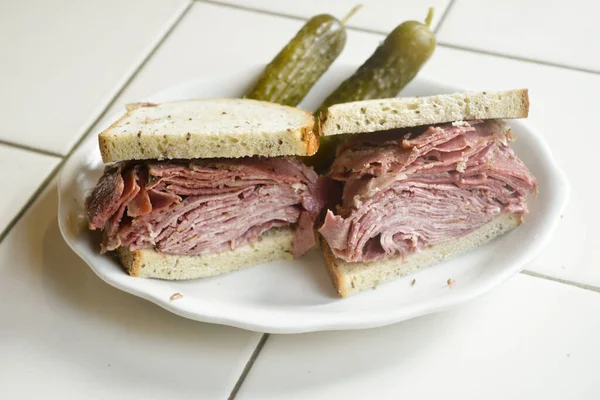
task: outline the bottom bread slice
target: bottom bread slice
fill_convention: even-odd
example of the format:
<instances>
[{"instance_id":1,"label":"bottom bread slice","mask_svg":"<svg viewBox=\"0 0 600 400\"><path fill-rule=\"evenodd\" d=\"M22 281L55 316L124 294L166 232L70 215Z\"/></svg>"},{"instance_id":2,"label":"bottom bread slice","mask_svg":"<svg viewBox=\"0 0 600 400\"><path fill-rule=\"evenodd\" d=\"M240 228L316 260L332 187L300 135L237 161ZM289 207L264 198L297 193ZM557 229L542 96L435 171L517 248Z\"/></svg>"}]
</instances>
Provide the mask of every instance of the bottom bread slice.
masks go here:
<instances>
[{"instance_id":1,"label":"bottom bread slice","mask_svg":"<svg viewBox=\"0 0 600 400\"><path fill-rule=\"evenodd\" d=\"M508 232L519 226L522 220L522 214L503 214L480 228L460 238L425 248L419 252L408 255L403 262L401 256L381 261L365 263L361 262L346 262L335 257L326 242L322 239L322 245L330 277L340 296L347 297L367 289L372 289L381 284L412 273L480 246L503 234Z\"/></svg>"},{"instance_id":2,"label":"bottom bread slice","mask_svg":"<svg viewBox=\"0 0 600 400\"><path fill-rule=\"evenodd\" d=\"M184 280L208 277L235 271L244 267L280 259L292 259L292 243L295 232L293 228L274 228L264 233L253 243L239 247L234 250L214 254L192 255L178 255L164 254L152 249L144 249L131 251L125 247L117 249L118 256L122 264L131 276L147 278L155 278L169 280Z\"/></svg>"}]
</instances>

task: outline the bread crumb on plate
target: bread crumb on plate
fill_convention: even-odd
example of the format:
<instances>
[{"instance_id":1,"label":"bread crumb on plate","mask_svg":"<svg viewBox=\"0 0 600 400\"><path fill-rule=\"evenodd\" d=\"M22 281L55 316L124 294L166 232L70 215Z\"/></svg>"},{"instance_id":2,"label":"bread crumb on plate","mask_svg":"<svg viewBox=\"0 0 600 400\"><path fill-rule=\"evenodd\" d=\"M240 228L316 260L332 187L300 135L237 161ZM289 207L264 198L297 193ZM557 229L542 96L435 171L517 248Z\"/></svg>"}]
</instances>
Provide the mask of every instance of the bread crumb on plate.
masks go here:
<instances>
[{"instance_id":1,"label":"bread crumb on plate","mask_svg":"<svg viewBox=\"0 0 600 400\"><path fill-rule=\"evenodd\" d=\"M181 293L177 292L175 293L174 293L170 296L170 300L172 301L177 300L183 298L183 295Z\"/></svg>"}]
</instances>

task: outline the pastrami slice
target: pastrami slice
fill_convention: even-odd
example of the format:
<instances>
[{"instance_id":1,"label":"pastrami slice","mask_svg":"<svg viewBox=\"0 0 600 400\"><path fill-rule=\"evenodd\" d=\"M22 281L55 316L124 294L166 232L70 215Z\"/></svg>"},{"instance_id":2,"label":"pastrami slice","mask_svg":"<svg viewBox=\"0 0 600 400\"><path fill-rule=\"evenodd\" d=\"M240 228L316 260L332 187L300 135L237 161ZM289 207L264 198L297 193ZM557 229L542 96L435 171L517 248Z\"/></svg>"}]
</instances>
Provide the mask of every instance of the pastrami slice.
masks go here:
<instances>
[{"instance_id":1,"label":"pastrami slice","mask_svg":"<svg viewBox=\"0 0 600 400\"><path fill-rule=\"evenodd\" d=\"M366 137L355 136L341 149L330 171L331 178L344 183L343 201L338 215L329 211L319 231L329 245L334 255L342 260L351 262L380 260L396 256L404 257L426 246L433 245L464 236L487 223L501 213L526 213L526 195L535 191L537 186L535 178L508 145L507 128L503 121L489 120L416 128L412 132L404 130L371 134Z\"/></svg>"},{"instance_id":2,"label":"pastrami slice","mask_svg":"<svg viewBox=\"0 0 600 400\"><path fill-rule=\"evenodd\" d=\"M192 255L213 253L232 249L254 241L270 228L296 226L296 233L293 248L294 255L299 256L315 245L313 229L314 222L325 202L317 188L318 175L312 170L293 158L253 158L233 160L156 161L123 163L106 171L88 201L88 217L91 228L104 228L103 252L125 246L131 250L154 248L166 254Z\"/></svg>"}]
</instances>

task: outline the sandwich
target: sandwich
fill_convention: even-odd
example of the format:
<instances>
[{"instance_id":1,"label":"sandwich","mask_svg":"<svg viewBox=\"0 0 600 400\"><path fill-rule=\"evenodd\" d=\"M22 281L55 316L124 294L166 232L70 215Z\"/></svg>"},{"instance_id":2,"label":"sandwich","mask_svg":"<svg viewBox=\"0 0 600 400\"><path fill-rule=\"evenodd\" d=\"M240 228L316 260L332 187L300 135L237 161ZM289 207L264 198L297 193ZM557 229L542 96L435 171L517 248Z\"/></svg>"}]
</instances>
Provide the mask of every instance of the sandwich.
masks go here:
<instances>
[{"instance_id":1,"label":"sandwich","mask_svg":"<svg viewBox=\"0 0 600 400\"><path fill-rule=\"evenodd\" d=\"M527 196L537 191L536 179L510 147L511 131L506 119L527 118L529 106L528 91L522 89L499 92L460 93L427 97L369 100L331 106L321 126L323 136L344 134L349 137L338 149L327 175L342 187L342 195L336 207L328 210L319 231L328 270L334 285L341 296L346 297L424 268L477 247L520 226L527 209Z\"/></svg>"},{"instance_id":2,"label":"sandwich","mask_svg":"<svg viewBox=\"0 0 600 400\"><path fill-rule=\"evenodd\" d=\"M102 231L100 252L114 252L128 273L133 276L174 280L202 278L232 271L254 264L300 256L316 244L314 222L324 204L317 174L294 157L313 155L318 147L312 115L299 109L262 101L243 99L206 99L155 104L141 103L128 106L125 114L99 135L99 147L105 167L104 173L86 201L88 228Z\"/></svg>"}]
</instances>

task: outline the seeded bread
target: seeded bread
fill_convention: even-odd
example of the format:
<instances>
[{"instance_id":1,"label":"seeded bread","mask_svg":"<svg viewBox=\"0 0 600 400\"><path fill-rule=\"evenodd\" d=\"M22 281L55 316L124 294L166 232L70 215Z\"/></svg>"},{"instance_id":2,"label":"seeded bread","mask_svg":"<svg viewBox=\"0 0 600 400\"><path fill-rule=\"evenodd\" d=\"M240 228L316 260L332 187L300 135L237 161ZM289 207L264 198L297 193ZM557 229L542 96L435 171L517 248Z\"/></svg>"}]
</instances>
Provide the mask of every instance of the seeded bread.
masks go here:
<instances>
[{"instance_id":1,"label":"seeded bread","mask_svg":"<svg viewBox=\"0 0 600 400\"><path fill-rule=\"evenodd\" d=\"M103 161L107 163L128 160L155 159L182 159L224 157L233 158L256 155L269 157L291 155L310 156L316 152L318 145L317 137L313 131L314 119L311 114L300 109L262 101L243 99L203 99L156 104L140 103L129 105L124 116L119 119L99 135L99 145Z\"/></svg>"},{"instance_id":2,"label":"seeded bread","mask_svg":"<svg viewBox=\"0 0 600 400\"><path fill-rule=\"evenodd\" d=\"M266 232L254 242L230 251L225 251L220 253L192 256L163 254L151 249L146 249L131 251L127 248L123 247L117 249L117 253L124 267L131 276L147 278L155 278L169 280L184 280L209 277L234 271L250 266L279 259L292 259L292 241L295 234L293 228L275 228Z\"/></svg>"},{"instance_id":3,"label":"seeded bread","mask_svg":"<svg viewBox=\"0 0 600 400\"><path fill-rule=\"evenodd\" d=\"M454 257L478 247L518 227L522 220L522 214L503 214L477 230L463 237L426 248L419 252L408 255L404 261L399 257L389 259L377 262L364 263L360 262L353 263L344 261L336 258L325 240L320 240L323 249L329 274L336 289L341 297L347 297L362 291L375 288L379 285L418 271L437 263Z\"/></svg>"},{"instance_id":4,"label":"seeded bread","mask_svg":"<svg viewBox=\"0 0 600 400\"><path fill-rule=\"evenodd\" d=\"M524 118L528 116L529 104L528 89L508 90L510 91L459 93L423 97L405 98L401 97L386 99L353 102L334 105L328 108L326 120L321 121L321 134L325 136L331 135L365 133L392 129L436 124L449 122L482 119L499 119Z\"/></svg>"}]
</instances>

